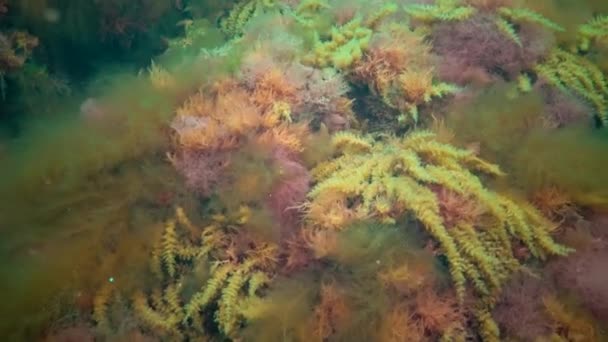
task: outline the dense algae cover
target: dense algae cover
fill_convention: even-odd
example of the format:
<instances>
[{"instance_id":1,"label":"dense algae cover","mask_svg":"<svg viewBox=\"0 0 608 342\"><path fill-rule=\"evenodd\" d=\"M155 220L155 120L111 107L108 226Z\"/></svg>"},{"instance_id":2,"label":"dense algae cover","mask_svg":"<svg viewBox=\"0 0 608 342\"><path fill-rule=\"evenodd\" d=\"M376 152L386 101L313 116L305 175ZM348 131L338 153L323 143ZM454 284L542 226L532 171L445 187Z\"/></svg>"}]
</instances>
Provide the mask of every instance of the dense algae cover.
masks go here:
<instances>
[{"instance_id":1,"label":"dense algae cover","mask_svg":"<svg viewBox=\"0 0 608 342\"><path fill-rule=\"evenodd\" d=\"M608 341L608 274L608 4L602 1L546 0L250 0L228 1L178 0L0 0L0 277L0 338L11 341Z\"/></svg>"}]
</instances>

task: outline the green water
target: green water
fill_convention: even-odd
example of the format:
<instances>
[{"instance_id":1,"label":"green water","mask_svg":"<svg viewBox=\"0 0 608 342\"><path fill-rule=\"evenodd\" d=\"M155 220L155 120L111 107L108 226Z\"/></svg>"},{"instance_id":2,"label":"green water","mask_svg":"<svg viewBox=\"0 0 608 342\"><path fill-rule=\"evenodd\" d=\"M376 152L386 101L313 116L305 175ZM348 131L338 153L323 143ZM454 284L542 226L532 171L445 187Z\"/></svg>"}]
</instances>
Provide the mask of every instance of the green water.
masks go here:
<instances>
[{"instance_id":1,"label":"green water","mask_svg":"<svg viewBox=\"0 0 608 342\"><path fill-rule=\"evenodd\" d=\"M608 341L608 280L604 270L608 259L608 6L604 1L524 0L281 0L205 1L201 0L0 0L0 338L4 341L500 341Z\"/></svg>"}]
</instances>

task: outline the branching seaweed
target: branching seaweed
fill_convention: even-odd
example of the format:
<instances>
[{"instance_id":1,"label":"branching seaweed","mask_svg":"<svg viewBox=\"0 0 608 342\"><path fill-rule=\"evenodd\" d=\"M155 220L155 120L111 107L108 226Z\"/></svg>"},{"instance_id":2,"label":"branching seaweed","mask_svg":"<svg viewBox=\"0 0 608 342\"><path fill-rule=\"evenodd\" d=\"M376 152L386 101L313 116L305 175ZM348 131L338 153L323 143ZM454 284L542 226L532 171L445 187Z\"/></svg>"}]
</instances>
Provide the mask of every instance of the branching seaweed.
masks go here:
<instances>
[{"instance_id":1,"label":"branching seaweed","mask_svg":"<svg viewBox=\"0 0 608 342\"><path fill-rule=\"evenodd\" d=\"M233 229L246 223L247 219L242 213L232 217L217 215L213 217L213 223L201 229L194 225L187 217L182 208L177 208L175 218L168 220L160 242L160 257L153 258L152 269L162 269L161 280L153 289L146 291L138 291L133 294L132 305L134 315L143 325L160 335L173 338L205 333L205 326L215 322L222 333L229 337L235 335L241 319L239 308L241 301L257 297L261 288L270 281L277 263L277 247L268 243L257 243L257 247L243 251L234 250L238 232ZM94 319L103 331L111 331L107 319L106 311L112 287L104 286L96 298ZM184 283L193 277L192 271L200 267L210 267L210 273L197 292L191 295L185 294ZM193 241L188 236L191 231L200 233L200 237ZM207 321L210 315L210 310L214 310L214 321Z\"/></svg>"},{"instance_id":2,"label":"branching seaweed","mask_svg":"<svg viewBox=\"0 0 608 342\"><path fill-rule=\"evenodd\" d=\"M464 300L466 283L470 282L481 297L482 303L477 311L479 320L489 336L496 335L497 330L489 315L488 308L492 306L503 283L520 265L513 253L513 239L521 240L534 257L544 259L548 254L567 255L571 250L555 243L549 234L553 226L528 204L518 203L506 196L487 189L472 171L495 176L503 175L499 168L480 159L471 152L437 142L429 132L415 132L402 139L390 138L386 141L374 141L370 137L364 138L348 133L339 134L334 141L340 153L336 159L321 164L312 171L317 183L308 196L307 219L312 225L325 229L344 229L353 221L372 218L390 224L407 212L412 213L439 243L450 264L450 271L460 300ZM482 221L461 219L447 226L441 214L438 196L431 190L431 186L440 186L463 196L470 197L485 209Z\"/></svg>"},{"instance_id":3,"label":"branching seaweed","mask_svg":"<svg viewBox=\"0 0 608 342\"><path fill-rule=\"evenodd\" d=\"M598 67L586 59L577 55L567 52L561 49L555 49L545 62L536 66L536 72L549 83L563 91L570 92L586 100L594 107L596 116L602 125L608 124L608 82L605 76Z\"/></svg>"}]
</instances>

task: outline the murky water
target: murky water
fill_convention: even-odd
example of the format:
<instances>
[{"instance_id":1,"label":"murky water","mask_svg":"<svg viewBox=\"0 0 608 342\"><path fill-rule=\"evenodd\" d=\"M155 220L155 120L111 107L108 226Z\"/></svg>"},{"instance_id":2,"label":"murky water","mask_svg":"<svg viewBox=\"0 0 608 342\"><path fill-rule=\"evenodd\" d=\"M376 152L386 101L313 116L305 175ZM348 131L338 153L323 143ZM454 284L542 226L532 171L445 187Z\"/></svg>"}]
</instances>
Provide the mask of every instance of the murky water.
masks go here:
<instances>
[{"instance_id":1,"label":"murky water","mask_svg":"<svg viewBox=\"0 0 608 342\"><path fill-rule=\"evenodd\" d=\"M7 341L452 341L608 341L608 213L608 4L603 1L419 0L262 0L220 1L187 0L0 0L0 294L0 336Z\"/></svg>"}]
</instances>

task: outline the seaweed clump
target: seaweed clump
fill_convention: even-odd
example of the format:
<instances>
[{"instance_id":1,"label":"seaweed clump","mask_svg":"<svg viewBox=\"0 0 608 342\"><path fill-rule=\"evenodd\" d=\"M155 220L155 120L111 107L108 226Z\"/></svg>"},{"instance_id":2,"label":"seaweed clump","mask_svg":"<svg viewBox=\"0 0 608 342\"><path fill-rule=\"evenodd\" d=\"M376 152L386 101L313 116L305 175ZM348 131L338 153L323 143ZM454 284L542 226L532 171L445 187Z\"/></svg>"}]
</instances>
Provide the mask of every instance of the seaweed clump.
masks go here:
<instances>
[{"instance_id":1,"label":"seaweed clump","mask_svg":"<svg viewBox=\"0 0 608 342\"><path fill-rule=\"evenodd\" d=\"M571 250L554 242L550 235L552 224L529 205L518 203L506 196L488 190L470 170L497 176L503 175L497 167L478 158L471 151L461 150L439 143L428 132L417 132L400 139L391 139L386 142L372 140L347 133L334 135L333 143L338 152L337 158L316 166L312 173L317 183L310 192L306 215L310 224L319 229L344 229L352 221L371 217L386 223L392 223L403 214L410 212L439 244L439 248L449 261L451 274L460 301L464 301L466 291L465 284L469 281L482 300L476 314L482 325L481 334L490 339L499 335L497 328L490 317L489 311L501 286L520 265L514 254L515 242L520 241L533 256L542 259L550 255L567 255ZM449 211L472 210L475 214L469 215L465 214L448 221L452 226L446 226L445 214ZM438 196L433 190L453 192L448 196ZM463 200L473 202L472 206L460 205ZM450 209L441 211L440 199L444 199L443 206ZM449 196L455 196L459 199L448 203Z\"/></svg>"},{"instance_id":2,"label":"seaweed clump","mask_svg":"<svg viewBox=\"0 0 608 342\"><path fill-rule=\"evenodd\" d=\"M207 329L215 324L222 333L230 337L240 325L240 303L247 298L257 296L260 290L271 278L277 267L277 247L271 244L254 242L243 235L234 234L234 227L246 227L248 218L244 213L235 217L214 216L210 224L203 228L196 227L185 215L183 209L177 207L175 217L167 221L163 232L152 254L150 271L156 278L148 289L135 291L130 302L135 319L157 335L172 339L208 335ZM99 331L106 335L112 333L111 317L108 316L108 307L117 304L111 302L111 287L96 296L94 316ZM215 308L215 314L210 316L206 308ZM253 242L257 247L244 249ZM199 281L203 281L203 285L199 287Z\"/></svg>"}]
</instances>

